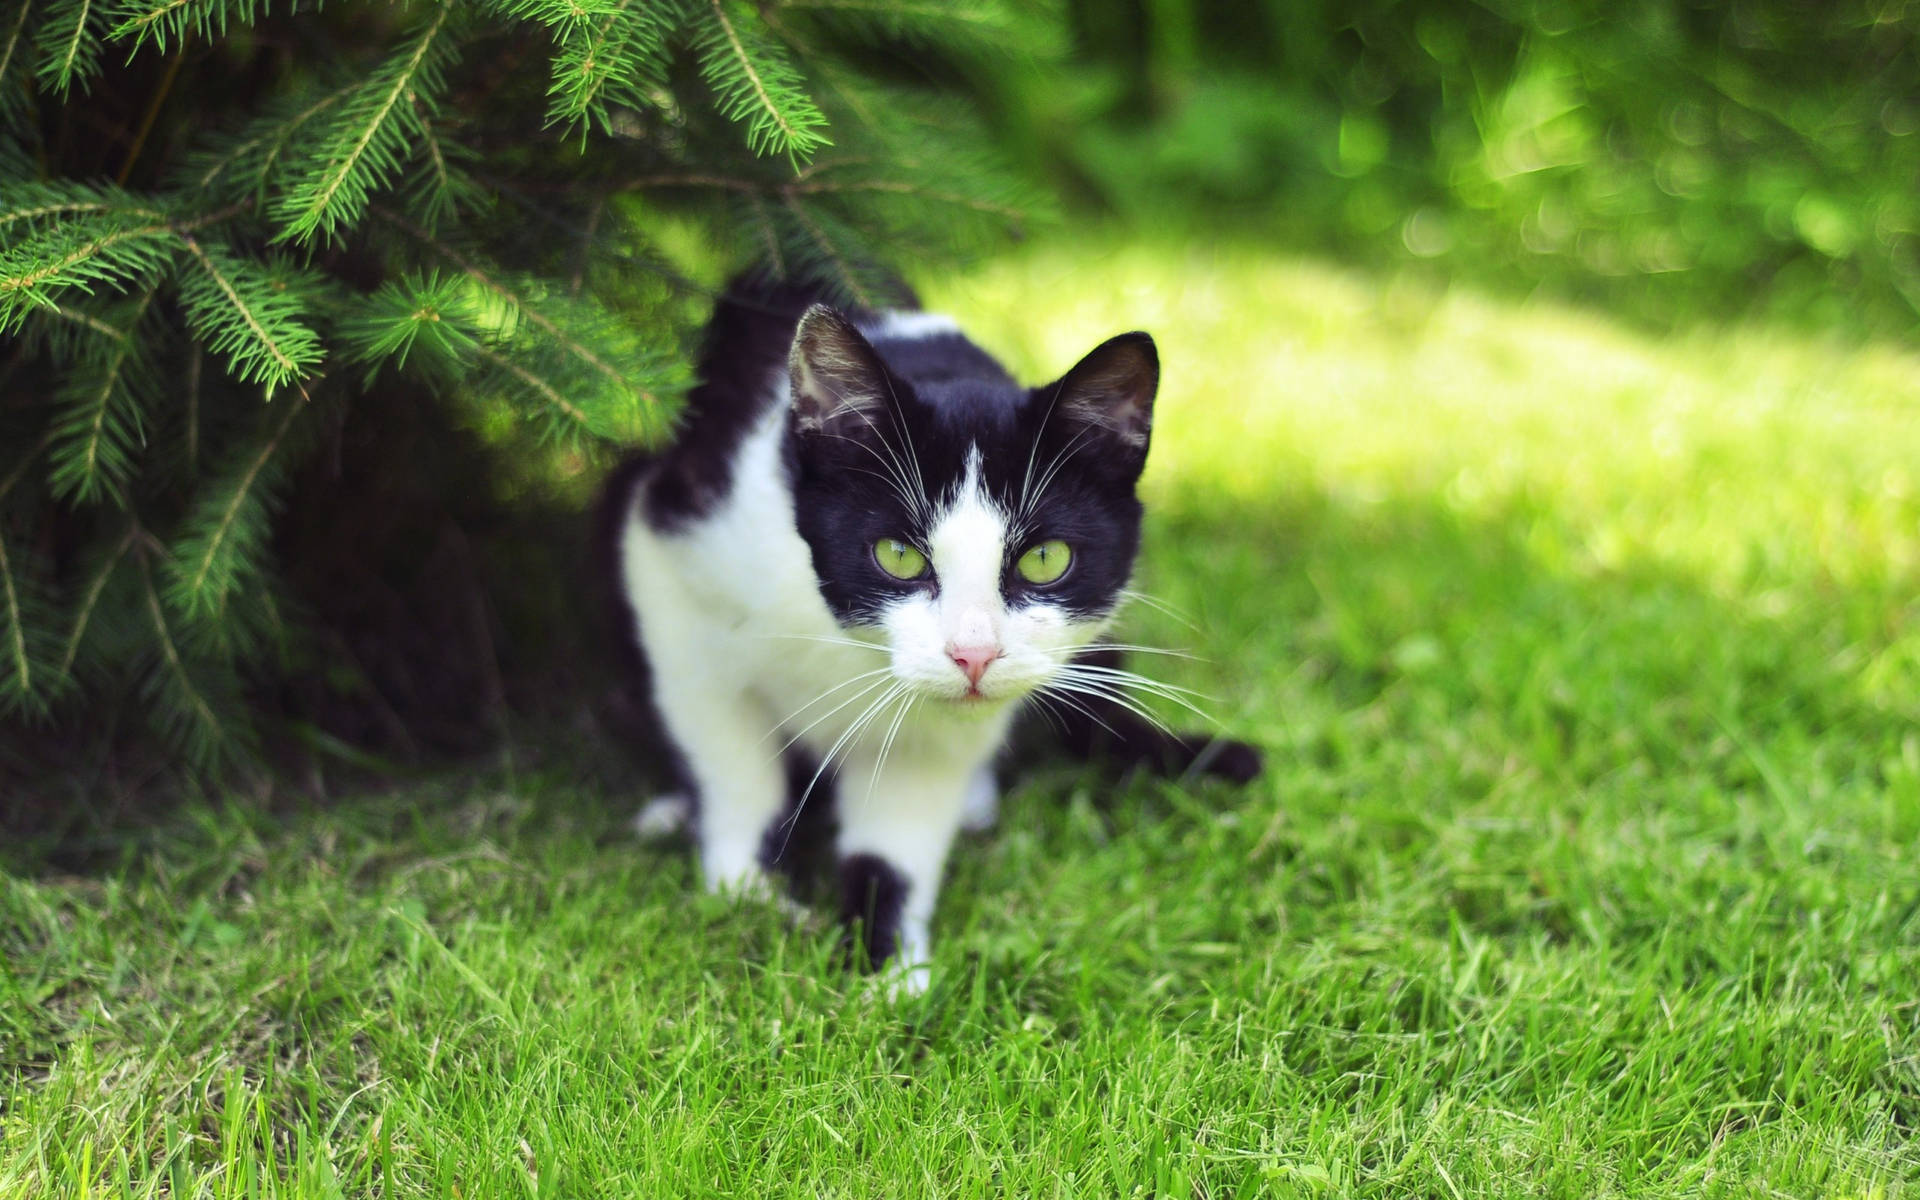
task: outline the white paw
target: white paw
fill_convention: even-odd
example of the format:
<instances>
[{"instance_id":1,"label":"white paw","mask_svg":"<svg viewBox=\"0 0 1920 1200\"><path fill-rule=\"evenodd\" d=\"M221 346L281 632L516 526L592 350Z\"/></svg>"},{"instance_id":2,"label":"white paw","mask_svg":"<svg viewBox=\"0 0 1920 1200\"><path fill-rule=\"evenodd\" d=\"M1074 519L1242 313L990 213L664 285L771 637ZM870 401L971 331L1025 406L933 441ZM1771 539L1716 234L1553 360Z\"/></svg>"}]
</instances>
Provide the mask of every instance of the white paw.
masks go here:
<instances>
[{"instance_id":1,"label":"white paw","mask_svg":"<svg viewBox=\"0 0 1920 1200\"><path fill-rule=\"evenodd\" d=\"M708 872L705 889L711 894L734 903L764 905L772 908L796 928L805 928L817 924L817 914L790 896L776 878L755 864L720 873Z\"/></svg>"},{"instance_id":2,"label":"white paw","mask_svg":"<svg viewBox=\"0 0 1920 1200\"><path fill-rule=\"evenodd\" d=\"M931 967L926 961L904 966L898 957L890 960L868 979L868 993L881 1002L889 1004L903 1003L926 994L931 984Z\"/></svg>"},{"instance_id":3,"label":"white paw","mask_svg":"<svg viewBox=\"0 0 1920 1200\"><path fill-rule=\"evenodd\" d=\"M690 798L680 793L668 793L653 798L641 807L630 821L630 829L641 839L655 840L679 834L687 828L692 814L692 806Z\"/></svg>"},{"instance_id":4,"label":"white paw","mask_svg":"<svg viewBox=\"0 0 1920 1200\"><path fill-rule=\"evenodd\" d=\"M999 794L992 769L983 767L975 773L969 781L962 805L961 826L968 833L981 833L992 830L997 822L999 806Z\"/></svg>"}]
</instances>

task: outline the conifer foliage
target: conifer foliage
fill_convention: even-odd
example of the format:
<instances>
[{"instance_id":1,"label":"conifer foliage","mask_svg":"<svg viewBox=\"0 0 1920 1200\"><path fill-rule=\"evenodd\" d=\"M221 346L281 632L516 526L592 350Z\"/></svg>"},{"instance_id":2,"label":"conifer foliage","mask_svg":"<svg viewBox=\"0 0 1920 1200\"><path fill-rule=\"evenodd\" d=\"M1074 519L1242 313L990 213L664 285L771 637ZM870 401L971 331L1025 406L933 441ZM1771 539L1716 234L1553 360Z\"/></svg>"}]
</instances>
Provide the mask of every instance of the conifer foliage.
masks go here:
<instances>
[{"instance_id":1,"label":"conifer foliage","mask_svg":"<svg viewBox=\"0 0 1920 1200\"><path fill-rule=\"evenodd\" d=\"M999 234L1024 210L963 95L971 67L1032 49L1048 19L976 0L438 0L318 4L309 0L0 0L0 782L31 740L86 729L147 738L170 762L208 773L251 760L259 741L261 682L300 657L301 604L284 589L274 538L294 473L359 413L381 405L437 405L450 424L516 421L573 451L641 442L666 430L684 380L683 340L702 306L661 247L696 240L717 258L827 279L855 302L875 295L878 261L913 264Z\"/></svg>"}]
</instances>

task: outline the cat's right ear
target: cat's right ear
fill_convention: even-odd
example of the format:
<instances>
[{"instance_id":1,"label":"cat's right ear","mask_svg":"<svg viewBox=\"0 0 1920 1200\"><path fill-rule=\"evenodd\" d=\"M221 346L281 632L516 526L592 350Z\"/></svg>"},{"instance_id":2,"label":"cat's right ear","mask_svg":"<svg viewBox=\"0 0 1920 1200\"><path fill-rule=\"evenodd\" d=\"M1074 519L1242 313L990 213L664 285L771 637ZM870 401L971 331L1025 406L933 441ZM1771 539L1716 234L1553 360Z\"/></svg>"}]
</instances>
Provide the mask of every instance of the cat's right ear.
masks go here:
<instances>
[{"instance_id":1,"label":"cat's right ear","mask_svg":"<svg viewBox=\"0 0 1920 1200\"><path fill-rule=\"evenodd\" d=\"M802 433L838 433L847 436L874 426L892 388L883 364L869 342L847 318L824 304L815 304L801 317L789 355L791 402L796 429Z\"/></svg>"}]
</instances>

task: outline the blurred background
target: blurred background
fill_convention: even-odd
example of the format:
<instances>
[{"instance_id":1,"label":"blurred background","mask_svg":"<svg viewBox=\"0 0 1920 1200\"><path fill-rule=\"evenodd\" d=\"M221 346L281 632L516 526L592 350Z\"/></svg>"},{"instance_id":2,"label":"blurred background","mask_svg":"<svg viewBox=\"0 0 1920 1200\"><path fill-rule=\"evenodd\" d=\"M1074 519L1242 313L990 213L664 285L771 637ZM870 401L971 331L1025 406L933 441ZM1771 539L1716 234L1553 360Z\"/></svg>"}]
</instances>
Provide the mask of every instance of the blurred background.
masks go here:
<instances>
[{"instance_id":1,"label":"blurred background","mask_svg":"<svg viewBox=\"0 0 1920 1200\"><path fill-rule=\"evenodd\" d=\"M1908 3L1289 3L1155 2L1071 5L1065 61L1057 71L1012 72L989 87L1029 168L1046 177L1074 211L1101 211L1125 229L1244 230L1301 251L1372 265L1421 265L1432 275L1525 294L1538 290L1652 323L1765 316L1838 332L1911 336L1920 299L1920 65L1915 56L1916 13Z\"/></svg>"},{"instance_id":2,"label":"blurred background","mask_svg":"<svg viewBox=\"0 0 1920 1200\"><path fill-rule=\"evenodd\" d=\"M1871 587L1826 636L1879 666L1869 690L1890 704L1912 678L1911 350L1920 315L1920 10L1905 0L1435 3L900 3L353 5L279 11L216 0L111 7L14 2L0 15L5 362L0 377L0 573L7 583L0 710L0 822L66 847L196 790L303 798L476 757L523 766L621 739L620 683L607 676L584 514L610 463L667 435L698 325L727 274L754 261L825 279L859 304L894 270L962 318L1027 378L1049 377L1115 327L1149 326L1169 349L1168 390L1149 488L1171 548L1145 569L1193 610L1239 595L1210 622L1233 699L1223 716L1277 743L1315 743L1314 688L1342 678L1359 704L1399 676L1472 656L1462 632L1515 597L1475 591L1433 556L1262 574L1259 555L1318 536L1388 536L1340 498L1500 517L1498 536L1412 519L1408 543L1594 570L1676 564L1749 597L1839 580ZM1518 660L1489 677L1545 726L1566 702ZM1276 593L1297 606L1294 640L1262 643L1244 632ZM1462 588L1476 596L1452 625L1430 613ZM1365 598L1341 603L1330 580L1349 568Z\"/></svg>"}]
</instances>

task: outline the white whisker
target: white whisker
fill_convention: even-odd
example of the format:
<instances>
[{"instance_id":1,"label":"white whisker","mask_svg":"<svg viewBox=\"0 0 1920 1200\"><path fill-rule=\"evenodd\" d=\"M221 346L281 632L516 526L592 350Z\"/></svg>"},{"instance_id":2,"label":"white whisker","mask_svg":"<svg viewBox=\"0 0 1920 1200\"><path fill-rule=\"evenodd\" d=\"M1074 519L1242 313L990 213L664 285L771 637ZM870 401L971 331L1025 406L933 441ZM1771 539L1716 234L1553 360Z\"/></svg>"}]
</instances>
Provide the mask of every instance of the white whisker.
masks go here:
<instances>
[{"instance_id":1,"label":"white whisker","mask_svg":"<svg viewBox=\"0 0 1920 1200\"><path fill-rule=\"evenodd\" d=\"M799 640L886 652L891 653L888 646L849 638L844 638L821 635L785 633L763 633L750 635L758 639Z\"/></svg>"},{"instance_id":2,"label":"white whisker","mask_svg":"<svg viewBox=\"0 0 1920 1200\"><path fill-rule=\"evenodd\" d=\"M1100 641L1086 647L1087 651L1113 650L1128 653L1139 653L1159 655L1205 663L1211 661L1201 656L1184 651L1141 644L1110 642Z\"/></svg>"},{"instance_id":3,"label":"white whisker","mask_svg":"<svg viewBox=\"0 0 1920 1200\"><path fill-rule=\"evenodd\" d=\"M795 801L793 811L786 821L786 829L781 846L775 857L783 855L802 812L820 778L831 766L834 758L882 709L908 690L909 684L895 683L870 704L828 749L806 787Z\"/></svg>"},{"instance_id":4,"label":"white whisker","mask_svg":"<svg viewBox=\"0 0 1920 1200\"><path fill-rule=\"evenodd\" d=\"M903 722L919 699L915 696L908 695L895 715L885 734L880 751L870 778L866 794L862 802L863 806L871 801L874 787L883 771L895 738Z\"/></svg>"},{"instance_id":5,"label":"white whisker","mask_svg":"<svg viewBox=\"0 0 1920 1200\"><path fill-rule=\"evenodd\" d=\"M1060 397L1064 390L1064 386L1056 386L1049 400L1047 410L1043 416L1037 433L1030 446L1029 458L1022 483L1019 506L1019 511L1023 519L1030 513L1029 495L1040 438L1044 435Z\"/></svg>"},{"instance_id":6,"label":"white whisker","mask_svg":"<svg viewBox=\"0 0 1920 1200\"><path fill-rule=\"evenodd\" d=\"M1037 506L1053 480L1076 451L1081 441L1090 434L1094 427L1088 426L1080 430L1054 458L1045 471L1026 506L1028 511Z\"/></svg>"},{"instance_id":7,"label":"white whisker","mask_svg":"<svg viewBox=\"0 0 1920 1200\"><path fill-rule=\"evenodd\" d=\"M1064 737L1068 735L1068 730L1061 717L1052 709L1051 704L1055 697L1047 693L1046 688L1043 686L1031 694L1030 698L1033 702L1033 710L1039 713L1057 733Z\"/></svg>"},{"instance_id":8,"label":"white whisker","mask_svg":"<svg viewBox=\"0 0 1920 1200\"><path fill-rule=\"evenodd\" d=\"M1057 690L1056 685L1048 684L1037 690L1034 694L1037 698L1044 698L1061 702L1066 704L1100 726L1117 739L1120 737L1117 731L1092 710L1071 697L1070 693L1064 690ZM1063 735L1066 730L1062 727Z\"/></svg>"},{"instance_id":9,"label":"white whisker","mask_svg":"<svg viewBox=\"0 0 1920 1200\"><path fill-rule=\"evenodd\" d=\"M851 678L829 689L780 721L763 737L763 741L784 729L802 713L833 694L853 684L878 676L889 676L892 668L880 668ZM818 725L883 685L884 679L872 682L792 735L779 749L782 754Z\"/></svg>"},{"instance_id":10,"label":"white whisker","mask_svg":"<svg viewBox=\"0 0 1920 1200\"><path fill-rule=\"evenodd\" d=\"M923 504L923 514L930 519L932 506L926 491L924 477L921 471L918 455L910 434L899 415L900 406L897 393L894 388L891 375L884 375L893 404L889 411L889 415L895 427L900 433L906 445L907 461L912 466L914 478Z\"/></svg>"},{"instance_id":11,"label":"white whisker","mask_svg":"<svg viewBox=\"0 0 1920 1200\"><path fill-rule=\"evenodd\" d=\"M1162 732L1172 736L1173 732L1163 719L1124 693L1104 684L1082 680L1071 680L1063 686L1078 695L1106 701L1133 714Z\"/></svg>"},{"instance_id":12,"label":"white whisker","mask_svg":"<svg viewBox=\"0 0 1920 1200\"><path fill-rule=\"evenodd\" d=\"M1120 595L1126 599L1139 601L1174 620L1197 634L1201 630L1191 616L1167 602L1151 594L1133 589L1122 589Z\"/></svg>"},{"instance_id":13,"label":"white whisker","mask_svg":"<svg viewBox=\"0 0 1920 1200\"><path fill-rule=\"evenodd\" d=\"M1072 671L1090 673L1152 691L1183 695L1218 703L1219 697L1206 694L1193 689L1148 678L1124 669L1086 663L1068 663L1064 668Z\"/></svg>"},{"instance_id":14,"label":"white whisker","mask_svg":"<svg viewBox=\"0 0 1920 1200\"><path fill-rule=\"evenodd\" d=\"M1138 677L1124 678L1096 674L1082 675L1063 670L1062 676L1090 686L1095 685L1114 690L1116 694L1124 694L1120 689L1131 687L1180 706L1209 724L1218 724L1217 719L1188 700L1177 691L1162 690L1159 686ZM1199 695L1200 699L1217 702L1217 698Z\"/></svg>"}]
</instances>

